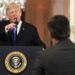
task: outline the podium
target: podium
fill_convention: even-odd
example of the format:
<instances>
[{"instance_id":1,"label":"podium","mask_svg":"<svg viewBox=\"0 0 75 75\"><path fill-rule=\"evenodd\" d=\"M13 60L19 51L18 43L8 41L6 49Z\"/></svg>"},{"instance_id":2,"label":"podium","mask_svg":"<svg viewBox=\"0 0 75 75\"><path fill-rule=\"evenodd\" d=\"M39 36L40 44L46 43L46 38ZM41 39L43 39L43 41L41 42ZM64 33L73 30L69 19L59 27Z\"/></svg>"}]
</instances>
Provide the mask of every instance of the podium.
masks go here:
<instances>
[{"instance_id":1,"label":"podium","mask_svg":"<svg viewBox=\"0 0 75 75\"><path fill-rule=\"evenodd\" d=\"M37 54L41 49L42 51L42 47L35 47L25 46L27 47L23 46L0 46L0 75L31 75L31 72L35 58Z\"/></svg>"}]
</instances>

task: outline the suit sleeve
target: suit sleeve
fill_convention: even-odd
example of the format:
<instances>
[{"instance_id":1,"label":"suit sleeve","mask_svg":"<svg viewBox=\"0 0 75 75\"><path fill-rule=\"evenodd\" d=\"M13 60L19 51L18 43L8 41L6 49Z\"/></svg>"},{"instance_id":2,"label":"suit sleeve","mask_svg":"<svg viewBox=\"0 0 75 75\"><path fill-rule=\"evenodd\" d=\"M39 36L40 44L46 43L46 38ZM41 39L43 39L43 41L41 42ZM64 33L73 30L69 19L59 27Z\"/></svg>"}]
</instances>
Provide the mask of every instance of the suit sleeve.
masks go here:
<instances>
[{"instance_id":1,"label":"suit sleeve","mask_svg":"<svg viewBox=\"0 0 75 75\"><path fill-rule=\"evenodd\" d=\"M40 52L36 58L34 62L32 70L31 75L45 75L44 67L43 63L42 52Z\"/></svg>"},{"instance_id":2,"label":"suit sleeve","mask_svg":"<svg viewBox=\"0 0 75 75\"><path fill-rule=\"evenodd\" d=\"M0 40L3 41L7 39L7 35L5 31L5 28L4 21L1 21L0 24Z\"/></svg>"}]
</instances>

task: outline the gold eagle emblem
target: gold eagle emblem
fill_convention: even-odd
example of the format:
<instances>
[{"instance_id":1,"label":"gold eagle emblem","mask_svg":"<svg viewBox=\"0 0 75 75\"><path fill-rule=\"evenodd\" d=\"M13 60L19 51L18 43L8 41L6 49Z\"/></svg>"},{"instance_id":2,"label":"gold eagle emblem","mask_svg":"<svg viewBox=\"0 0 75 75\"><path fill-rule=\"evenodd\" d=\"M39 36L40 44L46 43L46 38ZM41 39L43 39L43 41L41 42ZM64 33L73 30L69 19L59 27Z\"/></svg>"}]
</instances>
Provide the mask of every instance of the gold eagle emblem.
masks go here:
<instances>
[{"instance_id":1,"label":"gold eagle emblem","mask_svg":"<svg viewBox=\"0 0 75 75\"><path fill-rule=\"evenodd\" d=\"M21 52L17 51L12 51L14 52L10 52L9 55L8 53L5 59L5 66L7 70L13 73L19 73L23 71L23 69L24 71L27 65L27 60L25 55Z\"/></svg>"}]
</instances>

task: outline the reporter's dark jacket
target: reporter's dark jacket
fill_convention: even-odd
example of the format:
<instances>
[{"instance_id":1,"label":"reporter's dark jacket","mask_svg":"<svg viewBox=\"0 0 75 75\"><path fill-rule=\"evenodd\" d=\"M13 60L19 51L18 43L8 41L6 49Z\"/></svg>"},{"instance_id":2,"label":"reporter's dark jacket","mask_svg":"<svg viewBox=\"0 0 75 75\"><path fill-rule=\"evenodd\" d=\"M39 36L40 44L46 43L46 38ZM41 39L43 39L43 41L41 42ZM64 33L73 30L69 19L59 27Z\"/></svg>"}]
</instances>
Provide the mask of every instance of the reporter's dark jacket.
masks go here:
<instances>
[{"instance_id":1,"label":"reporter's dark jacket","mask_svg":"<svg viewBox=\"0 0 75 75\"><path fill-rule=\"evenodd\" d=\"M51 47L39 53L38 57L35 59L34 66L32 72L32 74L30 75L75 75L75 44L74 44L69 40L62 40L62 41L54 46Z\"/></svg>"}]
</instances>

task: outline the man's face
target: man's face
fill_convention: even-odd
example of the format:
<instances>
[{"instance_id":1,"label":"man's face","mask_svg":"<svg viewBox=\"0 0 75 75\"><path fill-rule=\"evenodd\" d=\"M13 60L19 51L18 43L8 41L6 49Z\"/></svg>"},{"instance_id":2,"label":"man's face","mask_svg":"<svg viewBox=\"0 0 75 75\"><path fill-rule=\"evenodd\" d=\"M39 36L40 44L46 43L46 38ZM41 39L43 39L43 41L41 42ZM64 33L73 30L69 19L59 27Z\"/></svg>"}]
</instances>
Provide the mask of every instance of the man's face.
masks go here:
<instances>
[{"instance_id":1,"label":"man's face","mask_svg":"<svg viewBox=\"0 0 75 75\"><path fill-rule=\"evenodd\" d=\"M21 17L21 10L18 8L13 7L7 11L7 17L10 21L14 23L14 22L19 21L20 21Z\"/></svg>"}]
</instances>

